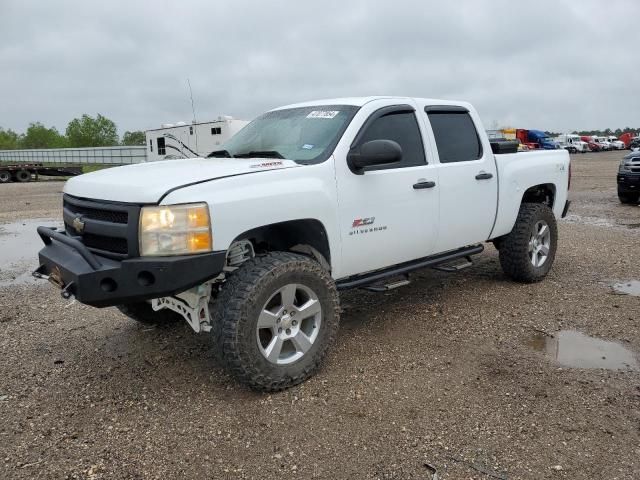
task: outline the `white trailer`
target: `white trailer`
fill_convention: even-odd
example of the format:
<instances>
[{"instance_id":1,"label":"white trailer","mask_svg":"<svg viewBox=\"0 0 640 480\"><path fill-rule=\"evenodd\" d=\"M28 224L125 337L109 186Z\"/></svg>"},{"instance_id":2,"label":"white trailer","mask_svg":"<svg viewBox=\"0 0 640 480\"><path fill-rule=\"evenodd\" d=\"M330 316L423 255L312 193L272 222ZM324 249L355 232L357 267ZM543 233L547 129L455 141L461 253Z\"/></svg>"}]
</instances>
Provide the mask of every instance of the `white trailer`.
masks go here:
<instances>
[{"instance_id":1,"label":"white trailer","mask_svg":"<svg viewBox=\"0 0 640 480\"><path fill-rule=\"evenodd\" d=\"M245 126L249 122L242 120L234 119L228 116L221 116L215 121L188 124L184 122L179 122L175 124L164 124L158 129L147 130L145 134L146 138L146 161L154 161L168 159L203 157L216 150Z\"/></svg>"},{"instance_id":2,"label":"white trailer","mask_svg":"<svg viewBox=\"0 0 640 480\"><path fill-rule=\"evenodd\" d=\"M587 153L589 150L588 144L581 140L580 136L576 134L563 134L554 138L554 141L559 144L561 148L567 149L570 153Z\"/></svg>"}]
</instances>

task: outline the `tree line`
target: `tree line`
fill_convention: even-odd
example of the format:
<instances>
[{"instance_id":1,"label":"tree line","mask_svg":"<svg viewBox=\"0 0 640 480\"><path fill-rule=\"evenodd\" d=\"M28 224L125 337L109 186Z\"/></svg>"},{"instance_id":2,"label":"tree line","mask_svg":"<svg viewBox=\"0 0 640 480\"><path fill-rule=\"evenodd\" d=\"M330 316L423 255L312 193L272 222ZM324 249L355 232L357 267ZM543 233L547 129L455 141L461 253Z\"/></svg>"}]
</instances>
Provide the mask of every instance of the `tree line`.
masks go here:
<instances>
[{"instance_id":1,"label":"tree line","mask_svg":"<svg viewBox=\"0 0 640 480\"><path fill-rule=\"evenodd\" d=\"M64 133L60 133L55 127L48 128L40 122L30 123L25 133L20 134L10 129L4 129L0 126L0 150L25 149L58 148L103 147L122 145L127 146L145 145L145 134L141 131L126 131L120 141L115 123L111 120L99 114L95 118L85 114L70 121Z\"/></svg>"}]
</instances>

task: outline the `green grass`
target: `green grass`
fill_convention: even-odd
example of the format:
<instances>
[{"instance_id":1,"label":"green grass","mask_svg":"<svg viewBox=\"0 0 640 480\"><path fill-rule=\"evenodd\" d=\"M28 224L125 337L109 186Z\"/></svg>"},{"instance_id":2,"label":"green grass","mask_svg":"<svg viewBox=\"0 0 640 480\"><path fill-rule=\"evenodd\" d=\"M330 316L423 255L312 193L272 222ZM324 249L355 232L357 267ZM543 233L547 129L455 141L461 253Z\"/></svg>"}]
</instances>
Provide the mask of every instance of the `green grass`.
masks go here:
<instances>
[{"instance_id":1,"label":"green grass","mask_svg":"<svg viewBox=\"0 0 640 480\"><path fill-rule=\"evenodd\" d=\"M112 167L114 165L97 165L93 164L95 165L86 165L82 166L82 171L83 173L87 173L104 169Z\"/></svg>"}]
</instances>

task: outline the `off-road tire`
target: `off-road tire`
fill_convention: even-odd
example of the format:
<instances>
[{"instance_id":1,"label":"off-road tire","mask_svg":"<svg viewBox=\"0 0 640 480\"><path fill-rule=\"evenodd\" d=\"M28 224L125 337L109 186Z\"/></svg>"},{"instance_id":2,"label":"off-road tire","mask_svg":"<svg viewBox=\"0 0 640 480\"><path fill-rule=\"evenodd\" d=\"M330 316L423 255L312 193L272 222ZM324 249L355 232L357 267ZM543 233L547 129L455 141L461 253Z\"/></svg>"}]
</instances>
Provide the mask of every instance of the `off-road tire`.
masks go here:
<instances>
[{"instance_id":1,"label":"off-road tire","mask_svg":"<svg viewBox=\"0 0 640 480\"><path fill-rule=\"evenodd\" d=\"M620 193L619 191L618 195L620 202L624 204L637 204L639 200L640 196L640 194L628 193Z\"/></svg>"},{"instance_id":2,"label":"off-road tire","mask_svg":"<svg viewBox=\"0 0 640 480\"><path fill-rule=\"evenodd\" d=\"M228 372L240 382L255 390L269 392L279 391L303 382L319 370L338 331L340 313L338 295L335 284L328 271L316 261L306 256L288 252L272 252L249 260L230 276L210 306L214 347L218 350L217 355ZM291 283L302 284L312 289L317 296L323 312L318 335L310 349L299 359L287 365L277 365L268 361L260 351L256 334L258 317L265 304L277 290Z\"/></svg>"},{"instance_id":3,"label":"off-road tire","mask_svg":"<svg viewBox=\"0 0 640 480\"><path fill-rule=\"evenodd\" d=\"M16 181L22 183L31 181L32 177L30 172L26 170L20 170L15 173L15 177Z\"/></svg>"},{"instance_id":4,"label":"off-road tire","mask_svg":"<svg viewBox=\"0 0 640 480\"><path fill-rule=\"evenodd\" d=\"M156 326L173 324L182 320L182 316L177 313L167 309L156 311L154 311L149 303L145 302L139 302L135 303L126 304L115 306L119 311L131 319L148 326Z\"/></svg>"},{"instance_id":5,"label":"off-road tire","mask_svg":"<svg viewBox=\"0 0 640 480\"><path fill-rule=\"evenodd\" d=\"M11 180L11 175L9 171L0 171L0 183L9 183Z\"/></svg>"},{"instance_id":6,"label":"off-road tire","mask_svg":"<svg viewBox=\"0 0 640 480\"><path fill-rule=\"evenodd\" d=\"M555 217L551 209L546 204L532 203L523 203L520 208L516 222L511 232L502 238L500 243L499 258L501 266L505 274L517 282L530 283L541 281L549 272L553 264L557 248L558 234ZM547 223L550 230L550 240L549 253L544 263L538 267L534 266L529 255L529 244L535 224L541 220Z\"/></svg>"}]
</instances>

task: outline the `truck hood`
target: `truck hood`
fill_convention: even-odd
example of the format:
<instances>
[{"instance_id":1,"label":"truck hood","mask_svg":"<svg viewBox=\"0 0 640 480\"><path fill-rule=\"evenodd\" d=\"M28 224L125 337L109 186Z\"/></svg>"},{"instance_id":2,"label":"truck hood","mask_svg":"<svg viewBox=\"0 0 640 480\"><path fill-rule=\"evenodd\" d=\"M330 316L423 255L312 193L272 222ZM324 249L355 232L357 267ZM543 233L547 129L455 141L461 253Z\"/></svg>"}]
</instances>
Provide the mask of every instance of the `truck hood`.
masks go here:
<instances>
[{"instance_id":1,"label":"truck hood","mask_svg":"<svg viewBox=\"0 0 640 480\"><path fill-rule=\"evenodd\" d=\"M169 191L185 186L231 176L260 173L265 171L300 167L302 166L290 160L255 158L246 159L228 158L195 158L191 159L166 160L104 169L69 179L64 188L64 193L78 197L103 200L136 203L157 203Z\"/></svg>"}]
</instances>

